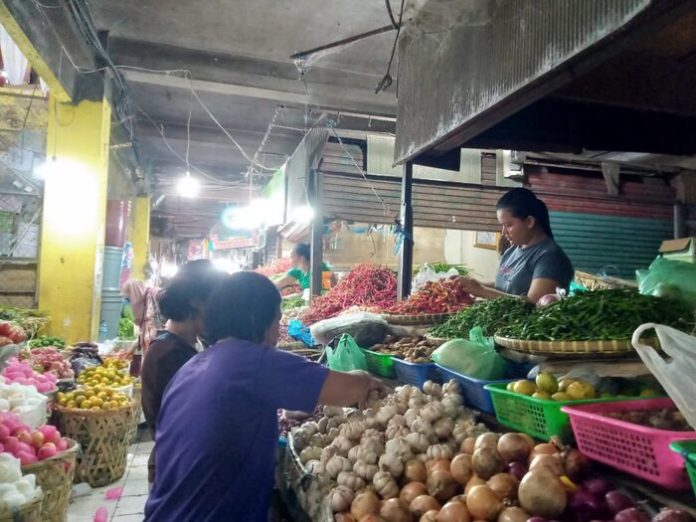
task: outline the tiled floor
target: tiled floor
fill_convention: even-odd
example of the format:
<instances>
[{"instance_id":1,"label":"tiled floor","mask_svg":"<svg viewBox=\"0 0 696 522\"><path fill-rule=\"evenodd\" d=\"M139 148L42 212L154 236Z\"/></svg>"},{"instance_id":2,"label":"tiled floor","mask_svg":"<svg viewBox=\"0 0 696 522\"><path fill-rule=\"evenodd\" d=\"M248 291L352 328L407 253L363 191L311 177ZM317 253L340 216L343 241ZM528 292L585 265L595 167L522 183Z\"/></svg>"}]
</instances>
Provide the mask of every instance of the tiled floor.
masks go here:
<instances>
[{"instance_id":1,"label":"tiled floor","mask_svg":"<svg viewBox=\"0 0 696 522\"><path fill-rule=\"evenodd\" d=\"M148 495L147 470L147 462L153 443L145 440L131 445L128 457L128 466L124 477L115 483L105 487L93 489L88 495L75 498L70 505L68 517L68 522L93 522L97 510L101 507L106 508L108 515L106 520L113 522L142 522L145 503ZM105 495L107 491L123 485L123 494L119 500L107 500Z\"/></svg>"}]
</instances>

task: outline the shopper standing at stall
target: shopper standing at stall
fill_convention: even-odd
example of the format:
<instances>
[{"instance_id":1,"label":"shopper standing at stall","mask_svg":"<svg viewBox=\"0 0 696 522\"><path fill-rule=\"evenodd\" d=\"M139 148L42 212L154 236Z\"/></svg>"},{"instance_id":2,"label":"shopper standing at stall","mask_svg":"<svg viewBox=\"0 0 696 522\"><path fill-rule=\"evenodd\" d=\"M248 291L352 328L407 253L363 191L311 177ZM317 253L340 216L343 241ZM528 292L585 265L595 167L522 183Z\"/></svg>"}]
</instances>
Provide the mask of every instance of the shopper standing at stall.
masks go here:
<instances>
[{"instance_id":1,"label":"shopper standing at stall","mask_svg":"<svg viewBox=\"0 0 696 522\"><path fill-rule=\"evenodd\" d=\"M121 295L129 301L138 331L138 338L132 349L133 353L131 365L131 375L138 376L140 372L142 360L146 353L152 340L156 337L158 331L162 326L159 316L158 298L161 291L159 288L148 286L145 282L131 279L125 282L121 289Z\"/></svg>"},{"instance_id":2,"label":"shopper standing at stall","mask_svg":"<svg viewBox=\"0 0 696 522\"><path fill-rule=\"evenodd\" d=\"M187 268L187 264L171 282L160 298L159 303L160 312L167 320L165 328L149 346L147 357L143 361L141 376L142 386L142 402L145 419L154 439L156 431L156 423L165 389L178 370L189 360L198 353L197 346L204 333L203 312L208 298L216 286L224 278L224 274L207 265ZM155 474L155 453L153 448L148 464L148 481L152 484Z\"/></svg>"},{"instance_id":3,"label":"shopper standing at stall","mask_svg":"<svg viewBox=\"0 0 696 522\"><path fill-rule=\"evenodd\" d=\"M284 277L275 282L277 289L282 290L288 287L299 286L302 291L306 290L310 288L311 280L311 252L309 244L297 244L291 254L291 259L293 267ZM328 277L329 284L323 286L331 286L335 283L335 279L328 264L322 262L322 274L329 274Z\"/></svg>"},{"instance_id":4,"label":"shopper standing at stall","mask_svg":"<svg viewBox=\"0 0 696 522\"><path fill-rule=\"evenodd\" d=\"M166 392L158 420L156 443L157 472L153 489L146 506L146 520L150 522L267 521L274 476L275 458L278 436L277 409L312 411L319 404L342 406L365 403L371 390L386 391L382 383L363 372L349 373L335 372L301 357L274 348L279 336L281 295L270 280L256 273L243 272L227 277L209 299L206 315L206 331L217 344L192 359L177 373Z\"/></svg>"},{"instance_id":5,"label":"shopper standing at stall","mask_svg":"<svg viewBox=\"0 0 696 522\"><path fill-rule=\"evenodd\" d=\"M516 187L500 198L496 206L498 220L502 226L502 234L508 239L512 246L503 253L494 283L483 284L472 278L462 278L465 289L475 297L487 299L491 299L505 295L525 296L531 303L536 303L542 296L555 293L558 288L567 289L574 276L574 271L571 262L565 253L555 241L551 227L548 208L531 190Z\"/></svg>"}]
</instances>

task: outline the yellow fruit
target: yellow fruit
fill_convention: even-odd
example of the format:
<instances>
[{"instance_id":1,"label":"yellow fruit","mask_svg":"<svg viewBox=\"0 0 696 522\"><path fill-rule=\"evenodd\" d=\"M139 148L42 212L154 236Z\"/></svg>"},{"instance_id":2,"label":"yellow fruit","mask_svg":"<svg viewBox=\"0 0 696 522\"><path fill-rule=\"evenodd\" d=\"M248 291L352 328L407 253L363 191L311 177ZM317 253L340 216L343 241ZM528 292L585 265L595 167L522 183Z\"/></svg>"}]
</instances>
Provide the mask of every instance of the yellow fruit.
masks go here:
<instances>
[{"instance_id":1,"label":"yellow fruit","mask_svg":"<svg viewBox=\"0 0 696 522\"><path fill-rule=\"evenodd\" d=\"M69 400L74 400L75 394L74 392L69 392L65 394L65 396L66 400L71 401Z\"/></svg>"},{"instance_id":2,"label":"yellow fruit","mask_svg":"<svg viewBox=\"0 0 696 522\"><path fill-rule=\"evenodd\" d=\"M84 400L79 406L84 409L88 409L92 407L92 404L90 400Z\"/></svg>"},{"instance_id":3,"label":"yellow fruit","mask_svg":"<svg viewBox=\"0 0 696 522\"><path fill-rule=\"evenodd\" d=\"M76 395L74 402L76 402L76 404L80 405L85 401L88 399L83 395L78 395L77 397Z\"/></svg>"},{"instance_id":4,"label":"yellow fruit","mask_svg":"<svg viewBox=\"0 0 696 522\"><path fill-rule=\"evenodd\" d=\"M91 411L101 411L101 408L99 407L93 406L95 407L90 408Z\"/></svg>"},{"instance_id":5,"label":"yellow fruit","mask_svg":"<svg viewBox=\"0 0 696 522\"><path fill-rule=\"evenodd\" d=\"M513 382L508 383L506 387L507 391L514 392L514 388L516 381L511 381Z\"/></svg>"},{"instance_id":6,"label":"yellow fruit","mask_svg":"<svg viewBox=\"0 0 696 522\"><path fill-rule=\"evenodd\" d=\"M66 407L72 409L78 408L77 407L77 405L75 401L69 401L66 403Z\"/></svg>"},{"instance_id":7,"label":"yellow fruit","mask_svg":"<svg viewBox=\"0 0 696 522\"><path fill-rule=\"evenodd\" d=\"M102 406L104 401L101 399L97 397L96 397L91 400L93 406L101 407Z\"/></svg>"},{"instance_id":8,"label":"yellow fruit","mask_svg":"<svg viewBox=\"0 0 696 522\"><path fill-rule=\"evenodd\" d=\"M520 380L515 383L513 390L516 394L517 393L530 396L536 392L536 387L534 383L530 381L526 380Z\"/></svg>"},{"instance_id":9,"label":"yellow fruit","mask_svg":"<svg viewBox=\"0 0 696 522\"><path fill-rule=\"evenodd\" d=\"M558 391L562 392L566 392L566 391L568 387L571 383L575 382L575 379L564 378L557 382L559 387Z\"/></svg>"},{"instance_id":10,"label":"yellow fruit","mask_svg":"<svg viewBox=\"0 0 696 522\"><path fill-rule=\"evenodd\" d=\"M549 394L553 394L559 391L559 384L555 377L552 373L548 372L542 372L537 375L535 382L538 389Z\"/></svg>"},{"instance_id":11,"label":"yellow fruit","mask_svg":"<svg viewBox=\"0 0 696 522\"><path fill-rule=\"evenodd\" d=\"M568 401L572 400L570 396L567 393L563 392L558 392L554 394L550 397L555 401L560 401L558 402L564 401Z\"/></svg>"},{"instance_id":12,"label":"yellow fruit","mask_svg":"<svg viewBox=\"0 0 696 522\"><path fill-rule=\"evenodd\" d=\"M534 398L544 400L549 400L551 399L551 395L547 392L543 391L537 391L531 396Z\"/></svg>"},{"instance_id":13,"label":"yellow fruit","mask_svg":"<svg viewBox=\"0 0 696 522\"><path fill-rule=\"evenodd\" d=\"M583 381L577 381L570 384L565 392L571 397L572 400L579 400L592 399L596 397L596 392L591 384Z\"/></svg>"}]
</instances>

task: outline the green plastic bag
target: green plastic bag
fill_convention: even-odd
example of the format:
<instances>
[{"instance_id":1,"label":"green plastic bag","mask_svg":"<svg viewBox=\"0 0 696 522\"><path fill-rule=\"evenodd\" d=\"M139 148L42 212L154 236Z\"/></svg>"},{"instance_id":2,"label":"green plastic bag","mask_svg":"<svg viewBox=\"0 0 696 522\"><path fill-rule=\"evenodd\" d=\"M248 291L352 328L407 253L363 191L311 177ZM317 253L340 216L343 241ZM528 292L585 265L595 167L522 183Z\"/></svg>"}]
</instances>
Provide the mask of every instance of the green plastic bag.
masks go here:
<instances>
[{"instance_id":1,"label":"green plastic bag","mask_svg":"<svg viewBox=\"0 0 696 522\"><path fill-rule=\"evenodd\" d=\"M646 295L653 295L659 297L681 298L696 308L696 264L680 261L670 260L659 256L651 264L648 270L637 270L636 275L640 293Z\"/></svg>"},{"instance_id":2,"label":"green plastic bag","mask_svg":"<svg viewBox=\"0 0 696 522\"><path fill-rule=\"evenodd\" d=\"M460 339L454 339L444 344L434 351L431 357L434 362L454 371L473 378L487 380L495 380L503 378L507 367L507 362L495 351L493 339L484 337L482 327L476 327L470 330L470 340Z\"/></svg>"},{"instance_id":3,"label":"green plastic bag","mask_svg":"<svg viewBox=\"0 0 696 522\"><path fill-rule=\"evenodd\" d=\"M326 348L327 362L330 369L340 371L367 370L367 366L364 353L360 349L353 338L350 334L343 334L338 342L335 350L328 346Z\"/></svg>"}]
</instances>

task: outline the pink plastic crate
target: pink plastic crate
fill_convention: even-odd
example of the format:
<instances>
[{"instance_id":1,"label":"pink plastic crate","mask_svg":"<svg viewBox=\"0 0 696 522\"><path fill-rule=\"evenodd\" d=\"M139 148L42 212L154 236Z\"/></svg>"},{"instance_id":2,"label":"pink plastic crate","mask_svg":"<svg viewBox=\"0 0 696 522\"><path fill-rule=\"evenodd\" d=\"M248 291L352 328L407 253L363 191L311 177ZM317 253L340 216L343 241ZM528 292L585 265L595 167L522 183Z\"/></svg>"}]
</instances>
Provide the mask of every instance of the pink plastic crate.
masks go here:
<instances>
[{"instance_id":1,"label":"pink plastic crate","mask_svg":"<svg viewBox=\"0 0 696 522\"><path fill-rule=\"evenodd\" d=\"M676 440L696 440L696 432L679 432L655 429L611 418L604 415L610 413L671 408L676 407L670 398L652 399L598 403L574 406L566 406L561 409L569 415L578 448L583 454L590 458L672 490L688 490L690 486L683 459L669 449L670 443Z\"/></svg>"}]
</instances>

